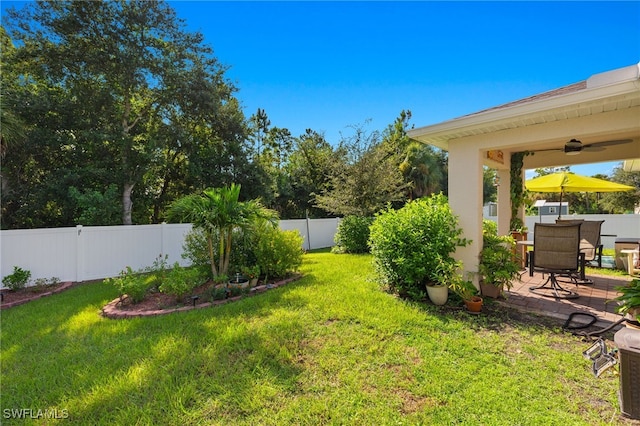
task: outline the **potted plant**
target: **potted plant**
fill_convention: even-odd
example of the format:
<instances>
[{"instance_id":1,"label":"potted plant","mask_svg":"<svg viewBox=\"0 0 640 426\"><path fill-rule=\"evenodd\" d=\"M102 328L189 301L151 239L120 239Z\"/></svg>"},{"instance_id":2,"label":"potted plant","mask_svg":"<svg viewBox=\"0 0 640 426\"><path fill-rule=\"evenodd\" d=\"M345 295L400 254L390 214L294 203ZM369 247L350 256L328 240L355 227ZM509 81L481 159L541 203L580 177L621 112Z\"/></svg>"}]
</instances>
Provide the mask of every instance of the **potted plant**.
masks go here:
<instances>
[{"instance_id":1,"label":"potted plant","mask_svg":"<svg viewBox=\"0 0 640 426\"><path fill-rule=\"evenodd\" d=\"M248 278L250 282L249 285L251 287L255 287L258 281L258 279L260 272L260 268L258 265L250 266L252 267L245 266L241 268L241 273L244 277Z\"/></svg>"},{"instance_id":2,"label":"potted plant","mask_svg":"<svg viewBox=\"0 0 640 426\"><path fill-rule=\"evenodd\" d=\"M616 312L622 315L626 315L628 319L637 323L640 322L640 279L636 278L631 281L628 285L615 287L615 289L621 294L613 300L618 302L618 306L615 308Z\"/></svg>"},{"instance_id":3,"label":"potted plant","mask_svg":"<svg viewBox=\"0 0 640 426\"><path fill-rule=\"evenodd\" d=\"M463 279L461 275L457 274L452 277L449 286L449 288L462 299L465 304L466 308L469 312L480 312L482 308L483 300L480 296L477 295L477 290L471 280Z\"/></svg>"},{"instance_id":4,"label":"potted plant","mask_svg":"<svg viewBox=\"0 0 640 426\"><path fill-rule=\"evenodd\" d=\"M486 223L490 221L486 221L483 225L483 248L480 253L478 270L480 277L480 285L482 294L489 297L496 298L503 294L504 289L511 289L513 280L520 280L520 259L514 249L516 244L513 238L509 236L498 236L494 231L493 227Z\"/></svg>"},{"instance_id":5,"label":"potted plant","mask_svg":"<svg viewBox=\"0 0 640 426\"><path fill-rule=\"evenodd\" d=\"M434 272L430 275L431 279L426 283L427 294L430 300L436 305L443 305L447 302L448 296L448 292L452 282L455 281L458 275L456 271L462 266L462 262L456 261L452 257L443 258L438 256L437 262L434 266Z\"/></svg>"}]
</instances>

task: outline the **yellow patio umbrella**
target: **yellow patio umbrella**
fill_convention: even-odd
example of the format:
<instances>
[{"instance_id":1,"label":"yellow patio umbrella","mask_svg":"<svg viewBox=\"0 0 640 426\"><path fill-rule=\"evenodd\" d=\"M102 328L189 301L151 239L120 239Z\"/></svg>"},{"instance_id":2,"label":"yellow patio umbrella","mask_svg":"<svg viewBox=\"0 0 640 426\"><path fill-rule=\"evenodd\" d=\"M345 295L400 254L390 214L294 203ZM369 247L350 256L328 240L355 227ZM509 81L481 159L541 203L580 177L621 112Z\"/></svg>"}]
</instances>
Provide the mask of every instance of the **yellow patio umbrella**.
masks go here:
<instances>
[{"instance_id":1,"label":"yellow patio umbrella","mask_svg":"<svg viewBox=\"0 0 640 426\"><path fill-rule=\"evenodd\" d=\"M562 197L565 192L613 192L633 190L637 188L630 186L595 178L585 176L563 171L554 173L525 181L525 186L529 191L551 193L560 193L560 205L558 218L560 218L562 207Z\"/></svg>"}]
</instances>

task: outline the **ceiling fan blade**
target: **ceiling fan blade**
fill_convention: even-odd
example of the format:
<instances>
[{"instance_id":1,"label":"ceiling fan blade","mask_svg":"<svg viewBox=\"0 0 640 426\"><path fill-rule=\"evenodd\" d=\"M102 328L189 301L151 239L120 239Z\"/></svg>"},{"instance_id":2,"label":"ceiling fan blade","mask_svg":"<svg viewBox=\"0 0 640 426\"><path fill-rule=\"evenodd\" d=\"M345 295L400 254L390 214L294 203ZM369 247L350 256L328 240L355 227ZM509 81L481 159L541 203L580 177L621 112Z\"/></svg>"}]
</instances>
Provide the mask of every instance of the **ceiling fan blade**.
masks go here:
<instances>
[{"instance_id":1,"label":"ceiling fan blade","mask_svg":"<svg viewBox=\"0 0 640 426\"><path fill-rule=\"evenodd\" d=\"M625 139L623 140L615 140L607 141L585 145L584 146L585 150L587 148L597 148L609 146L619 145L628 143L632 142L632 139ZM592 150L594 149L589 149ZM596 149L599 150L601 149Z\"/></svg>"},{"instance_id":2,"label":"ceiling fan blade","mask_svg":"<svg viewBox=\"0 0 640 426\"><path fill-rule=\"evenodd\" d=\"M565 149L561 148L552 148L554 149L549 149L535 150L529 151L532 152L544 152L557 151L561 152Z\"/></svg>"},{"instance_id":3,"label":"ceiling fan blade","mask_svg":"<svg viewBox=\"0 0 640 426\"><path fill-rule=\"evenodd\" d=\"M591 152L600 152L605 150L605 148L601 146L593 145L587 145L589 146L585 146L581 149L584 151Z\"/></svg>"}]
</instances>

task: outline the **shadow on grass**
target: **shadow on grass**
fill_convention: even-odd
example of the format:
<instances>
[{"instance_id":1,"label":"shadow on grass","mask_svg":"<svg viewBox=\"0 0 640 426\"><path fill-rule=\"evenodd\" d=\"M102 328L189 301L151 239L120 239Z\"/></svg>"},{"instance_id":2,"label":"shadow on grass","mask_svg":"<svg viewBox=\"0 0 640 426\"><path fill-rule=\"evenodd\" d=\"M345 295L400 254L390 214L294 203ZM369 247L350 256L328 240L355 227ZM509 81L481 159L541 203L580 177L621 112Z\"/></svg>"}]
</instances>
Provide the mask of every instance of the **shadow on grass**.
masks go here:
<instances>
[{"instance_id":1,"label":"shadow on grass","mask_svg":"<svg viewBox=\"0 0 640 426\"><path fill-rule=\"evenodd\" d=\"M293 290L314 281L314 277L305 277L298 281L262 294L222 306L156 317L112 320L101 317L98 310L117 295L113 289L102 283L79 286L66 292L3 312L2 345L3 409L18 408L42 409L55 407L68 410L70 419L90 423L125 420L128 412L137 416L142 413L150 423L162 423L168 406L173 413L193 409L215 412L248 409L241 401L251 400L253 392L260 392L262 384L285 389L291 387L300 371L293 355L304 334L305 326L300 318L286 312L303 310L307 302Z\"/></svg>"},{"instance_id":2,"label":"shadow on grass","mask_svg":"<svg viewBox=\"0 0 640 426\"><path fill-rule=\"evenodd\" d=\"M451 320L462 321L471 329L475 331L490 331L502 333L513 328L533 331L542 330L555 334L574 334L577 339L592 341L592 339L583 337L582 333L591 333L603 330L600 326L592 325L588 327L572 330L564 329L566 320L534 313L526 312L506 306L490 298L485 298L481 314L472 314L467 312L461 299L451 295L446 305L440 306L433 305L429 301L413 302L418 304L422 310L432 315L439 315L443 321ZM602 333L602 337L612 341L617 328Z\"/></svg>"}]
</instances>

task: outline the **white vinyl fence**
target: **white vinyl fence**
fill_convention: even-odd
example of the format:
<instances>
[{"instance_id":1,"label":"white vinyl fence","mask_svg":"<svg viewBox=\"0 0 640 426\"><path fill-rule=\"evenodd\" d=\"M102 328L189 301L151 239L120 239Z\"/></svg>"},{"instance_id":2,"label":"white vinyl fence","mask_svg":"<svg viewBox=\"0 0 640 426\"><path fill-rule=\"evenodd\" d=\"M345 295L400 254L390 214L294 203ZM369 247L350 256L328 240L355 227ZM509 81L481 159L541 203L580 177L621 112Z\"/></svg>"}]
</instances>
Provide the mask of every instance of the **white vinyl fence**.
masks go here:
<instances>
[{"instance_id":1,"label":"white vinyl fence","mask_svg":"<svg viewBox=\"0 0 640 426\"><path fill-rule=\"evenodd\" d=\"M63 281L79 282L115 276L128 265L135 270L151 266L157 257L167 255L169 264L177 262L185 266L188 262L182 258L184 237L191 229L191 224L160 224L153 225L109 226L81 226L66 228L15 230L0 231L0 278L12 274L14 265L30 271L32 280L39 278L57 278ZM332 246L339 219L316 219L284 220L279 223L282 230L297 230L304 239L303 246L305 250Z\"/></svg>"},{"instance_id":2,"label":"white vinyl fence","mask_svg":"<svg viewBox=\"0 0 640 426\"><path fill-rule=\"evenodd\" d=\"M604 220L601 230L602 238L602 243L605 249L611 249L615 248L615 240L618 238L640 238L640 215L636 214L617 214L612 215L604 214L599 215L593 214L588 215L565 215L561 217L564 219L580 219L597 221L598 220ZM525 224L528 229L528 239L533 241L533 235L535 223L555 223L557 215L543 215L541 216L527 216L525 219ZM486 219L497 220L496 216L485 216Z\"/></svg>"}]
</instances>

